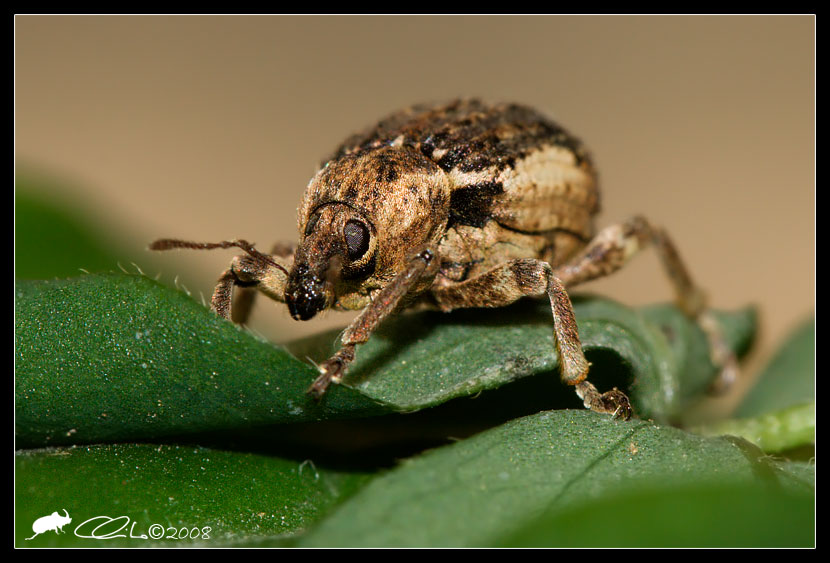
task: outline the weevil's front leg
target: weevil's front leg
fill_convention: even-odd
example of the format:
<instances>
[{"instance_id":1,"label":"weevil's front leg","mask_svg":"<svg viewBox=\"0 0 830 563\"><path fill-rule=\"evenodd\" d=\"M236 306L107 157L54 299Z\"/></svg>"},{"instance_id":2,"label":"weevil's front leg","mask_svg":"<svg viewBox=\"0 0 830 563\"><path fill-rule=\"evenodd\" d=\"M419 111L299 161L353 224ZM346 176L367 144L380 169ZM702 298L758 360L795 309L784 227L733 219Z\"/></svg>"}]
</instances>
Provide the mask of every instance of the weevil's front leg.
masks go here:
<instances>
[{"instance_id":1,"label":"weevil's front leg","mask_svg":"<svg viewBox=\"0 0 830 563\"><path fill-rule=\"evenodd\" d=\"M407 267L396 277L373 297L372 301L344 332L341 340L342 346L339 351L319 366L320 375L308 389L308 393L319 400L332 382L339 383L347 368L354 358L356 345L366 342L380 323L401 305L403 298L410 294L413 288L426 278L434 277L438 269L439 262L436 249L424 248L412 254Z\"/></svg>"},{"instance_id":2,"label":"weevil's front leg","mask_svg":"<svg viewBox=\"0 0 830 563\"><path fill-rule=\"evenodd\" d=\"M245 325L249 319L258 291L277 301L283 302L287 276L279 269L268 263L249 255L241 255L234 258L230 268L224 272L217 285L212 301L213 309L218 312L229 309L232 322ZM296 244L276 243L271 250L269 257L287 271L291 270ZM227 314L218 313L228 318ZM220 286L224 287L220 293Z\"/></svg>"},{"instance_id":3,"label":"weevil's front leg","mask_svg":"<svg viewBox=\"0 0 830 563\"><path fill-rule=\"evenodd\" d=\"M260 256L247 254L234 257L230 266L219 278L211 300L212 309L221 316L239 324L245 324L249 317L257 292L262 292L272 299L282 302L289 272L293 263L294 245L277 243L266 261Z\"/></svg>"},{"instance_id":4,"label":"weevil's front leg","mask_svg":"<svg viewBox=\"0 0 830 563\"><path fill-rule=\"evenodd\" d=\"M553 272L568 287L610 274L621 268L635 253L651 244L655 246L662 263L674 287L678 306L702 328L708 339L713 363L722 369L711 390L719 393L730 386L737 377L737 362L734 354L726 343L719 324L705 304L705 295L693 282L675 247L666 233L661 229L653 226L641 217L635 217L629 221L603 229L577 258Z\"/></svg>"},{"instance_id":5,"label":"weevil's front leg","mask_svg":"<svg viewBox=\"0 0 830 563\"><path fill-rule=\"evenodd\" d=\"M162 251L178 249L204 250L234 248L242 248L247 254L234 257L230 266L221 276L217 282L211 301L211 307L216 313L224 318L243 324L247 321L253 302L254 290L258 290L278 301L284 301L284 292L287 279L293 260L294 245L279 243L273 247L271 255L264 254L255 249L253 245L243 240L222 241L217 243L208 243L188 241L176 239L159 239L150 244L149 250ZM232 308L234 288L240 288L239 294Z\"/></svg>"},{"instance_id":6,"label":"weevil's front leg","mask_svg":"<svg viewBox=\"0 0 830 563\"><path fill-rule=\"evenodd\" d=\"M574 385L577 393L586 407L596 412L611 414L617 417L627 419L632 415L629 401L625 394L615 388L602 394L586 379L589 365L582 351L571 301L561 281L553 275L551 267L547 262L533 259L517 259L505 263L481 275L463 282L433 287L432 293L441 308L447 311L458 308L475 307L501 307L512 303L525 296L549 295L553 316L555 342L559 356L561 378L566 384Z\"/></svg>"}]
</instances>

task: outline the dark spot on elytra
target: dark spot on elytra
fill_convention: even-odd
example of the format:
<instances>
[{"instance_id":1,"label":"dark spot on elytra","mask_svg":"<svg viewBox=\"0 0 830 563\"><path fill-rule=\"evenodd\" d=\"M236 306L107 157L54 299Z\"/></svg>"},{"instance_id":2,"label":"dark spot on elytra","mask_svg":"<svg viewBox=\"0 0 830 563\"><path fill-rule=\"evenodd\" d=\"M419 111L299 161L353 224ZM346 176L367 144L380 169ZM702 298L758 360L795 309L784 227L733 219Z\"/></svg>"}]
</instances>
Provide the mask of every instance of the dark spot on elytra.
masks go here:
<instances>
[{"instance_id":1,"label":"dark spot on elytra","mask_svg":"<svg viewBox=\"0 0 830 563\"><path fill-rule=\"evenodd\" d=\"M472 184L455 190L450 195L450 218L447 229L456 224L482 227L490 218L493 201L496 196L504 192L503 185L499 182L484 182L476 184Z\"/></svg>"},{"instance_id":2,"label":"dark spot on elytra","mask_svg":"<svg viewBox=\"0 0 830 563\"><path fill-rule=\"evenodd\" d=\"M468 147L464 146L458 146L447 151L437 162L438 166L442 168L447 173L458 166L468 153Z\"/></svg>"},{"instance_id":3,"label":"dark spot on elytra","mask_svg":"<svg viewBox=\"0 0 830 563\"><path fill-rule=\"evenodd\" d=\"M444 146L446 142L446 133L440 132L430 134L420 141L420 150L423 155L431 159L435 150Z\"/></svg>"},{"instance_id":4,"label":"dark spot on elytra","mask_svg":"<svg viewBox=\"0 0 830 563\"><path fill-rule=\"evenodd\" d=\"M432 155L436 148L432 141L431 137L425 141L420 144L420 150L422 154L428 158L432 158Z\"/></svg>"},{"instance_id":5,"label":"dark spot on elytra","mask_svg":"<svg viewBox=\"0 0 830 563\"><path fill-rule=\"evenodd\" d=\"M431 135L431 138L436 147L442 147L446 145L448 134L446 131L440 131Z\"/></svg>"}]
</instances>

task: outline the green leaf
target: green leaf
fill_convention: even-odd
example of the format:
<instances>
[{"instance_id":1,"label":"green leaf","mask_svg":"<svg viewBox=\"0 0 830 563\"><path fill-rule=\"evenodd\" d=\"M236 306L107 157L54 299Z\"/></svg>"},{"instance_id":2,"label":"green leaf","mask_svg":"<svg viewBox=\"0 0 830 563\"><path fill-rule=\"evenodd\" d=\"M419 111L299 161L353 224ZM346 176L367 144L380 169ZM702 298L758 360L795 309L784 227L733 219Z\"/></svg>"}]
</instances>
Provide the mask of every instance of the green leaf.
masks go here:
<instances>
[{"instance_id":1,"label":"green leaf","mask_svg":"<svg viewBox=\"0 0 830 563\"><path fill-rule=\"evenodd\" d=\"M506 384L516 379L538 374L548 376L553 389L575 407L579 404L571 388L559 384L549 307L531 301L500 310L470 310L447 314L428 312L391 318L358 352L358 358L344 385L335 386L319 404L304 394L317 372L312 366L228 323L182 293L137 275L101 274L67 280L20 282L16 284L15 346L17 447L31 447L104 441L150 440L177 434L363 416L420 409ZM601 388L630 385L630 396L639 415L669 419L700 394L714 375L702 332L672 307L649 308L643 315L605 299L574 300L580 331L592 369L591 380ZM754 313L745 311L720 317L736 349L746 349L754 328ZM325 358L336 344L336 333L328 333L290 346L297 357Z\"/></svg>"},{"instance_id":2,"label":"green leaf","mask_svg":"<svg viewBox=\"0 0 830 563\"><path fill-rule=\"evenodd\" d=\"M764 414L774 410L778 410L811 402L815 400L815 320L811 318L801 324L790 336L767 366L733 415L737 417L747 417Z\"/></svg>"},{"instance_id":3,"label":"green leaf","mask_svg":"<svg viewBox=\"0 0 830 563\"><path fill-rule=\"evenodd\" d=\"M361 472L347 472L317 467L309 460L298 461L239 452L219 451L190 446L135 444L118 444L36 450L16 454L16 546L21 547L135 547L197 545L209 547L288 536L309 526L365 483L370 476ZM73 520L59 534L49 531L34 537L32 525L36 519L65 509ZM99 519L83 525L89 519L105 516L120 519L93 530L105 520ZM86 537L93 534L100 536L111 534L107 540Z\"/></svg>"},{"instance_id":4,"label":"green leaf","mask_svg":"<svg viewBox=\"0 0 830 563\"><path fill-rule=\"evenodd\" d=\"M730 419L692 428L689 429L696 433L707 436L715 436L726 435L738 436L754 444L767 453L778 453L815 443L815 401L774 411L766 414L753 417Z\"/></svg>"},{"instance_id":5,"label":"green leaf","mask_svg":"<svg viewBox=\"0 0 830 563\"><path fill-rule=\"evenodd\" d=\"M390 410L346 387L338 389L321 405L304 395L315 374L314 368L290 356L286 351L259 340L216 315L183 293L166 287L140 275L98 274L69 280L18 282L16 286L16 420L18 448L105 441L150 440L158 437L191 432L242 428L265 424L335 418L345 412L353 417Z\"/></svg>"},{"instance_id":6,"label":"green leaf","mask_svg":"<svg viewBox=\"0 0 830 563\"><path fill-rule=\"evenodd\" d=\"M540 413L513 421L460 442L405 461L400 467L375 479L297 540L302 547L418 546L466 547L539 542L537 526L566 520L568 514L582 513L590 507L613 507L614 534L588 527L574 541L564 533L582 524L580 519L542 543L546 545L595 545L588 540L596 533L600 544L701 546L712 540L721 545L806 545L812 540L813 486L802 474L769 460L755 447L739 439L703 438L672 428L641 421L620 422L591 412L566 410ZM724 487L737 491L732 498L743 503L751 491L761 496L758 502L735 508L741 515L760 505L770 509L792 509L785 515L796 523L774 538L764 537L765 527L758 528L756 537L744 532L731 539L727 533L695 538L696 527L684 532L689 517L696 519L711 509L712 494ZM686 515L678 504L657 527L653 519L641 519L642 512L611 498L644 498L664 511L672 498L674 488L687 487L679 499L693 506ZM652 536L664 527L674 530L665 542ZM766 522L779 522L785 516L781 513ZM704 489L710 492L697 498L692 493Z\"/></svg>"},{"instance_id":7,"label":"green leaf","mask_svg":"<svg viewBox=\"0 0 830 563\"><path fill-rule=\"evenodd\" d=\"M759 484L728 485L709 483L689 485L683 484L668 487L649 487L624 494L610 493L609 497L596 500L539 518L502 541L508 547L809 547L815 546L813 510L815 501L811 495L769 488ZM623 520L637 524L627 526Z\"/></svg>"}]
</instances>

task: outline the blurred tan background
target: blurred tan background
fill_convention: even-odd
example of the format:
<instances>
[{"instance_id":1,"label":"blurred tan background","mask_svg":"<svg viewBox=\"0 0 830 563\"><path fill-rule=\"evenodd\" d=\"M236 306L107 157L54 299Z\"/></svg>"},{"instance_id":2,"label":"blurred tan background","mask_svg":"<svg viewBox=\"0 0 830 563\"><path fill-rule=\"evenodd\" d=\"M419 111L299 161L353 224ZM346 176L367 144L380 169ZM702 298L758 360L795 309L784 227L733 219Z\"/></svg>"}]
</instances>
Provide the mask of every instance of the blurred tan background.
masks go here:
<instances>
[{"instance_id":1,"label":"blurred tan background","mask_svg":"<svg viewBox=\"0 0 830 563\"><path fill-rule=\"evenodd\" d=\"M639 213L668 228L698 282L709 291L714 307L735 308L755 302L761 309L761 339L747 370L755 372L787 332L815 308L815 22L813 17L562 17L555 16L387 17L350 16L334 17L59 17L25 16L15 18L16 144L18 166L41 168L80 185L79 197L105 228L144 242L163 236L209 241L244 237L267 249L273 241L296 239L296 206L319 160L349 133L404 105L473 95L493 100L520 102L541 108L588 143L600 171L604 207L600 227ZM620 274L585 287L633 305L671 299L670 287L653 253L648 251ZM193 292L207 295L233 253L172 253L153 263L166 281L185 273ZM322 321L294 323L283 308L263 301L254 316L254 328L277 342L347 322L348 317L331 313Z\"/></svg>"}]
</instances>

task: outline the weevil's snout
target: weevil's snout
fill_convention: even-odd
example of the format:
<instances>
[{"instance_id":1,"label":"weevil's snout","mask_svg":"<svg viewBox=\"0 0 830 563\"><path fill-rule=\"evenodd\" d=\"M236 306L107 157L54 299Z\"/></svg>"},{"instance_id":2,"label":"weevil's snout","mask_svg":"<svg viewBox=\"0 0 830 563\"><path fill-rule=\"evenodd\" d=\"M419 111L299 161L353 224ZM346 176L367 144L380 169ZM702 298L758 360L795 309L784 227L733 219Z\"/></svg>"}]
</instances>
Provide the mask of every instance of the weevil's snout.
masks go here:
<instances>
[{"instance_id":1,"label":"weevil's snout","mask_svg":"<svg viewBox=\"0 0 830 563\"><path fill-rule=\"evenodd\" d=\"M314 273L306 266L300 265L293 271L285 292L285 301L291 315L295 320L308 320L312 318L320 311L327 307L327 285L324 279Z\"/></svg>"}]
</instances>

